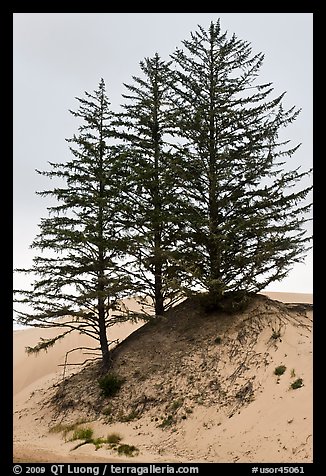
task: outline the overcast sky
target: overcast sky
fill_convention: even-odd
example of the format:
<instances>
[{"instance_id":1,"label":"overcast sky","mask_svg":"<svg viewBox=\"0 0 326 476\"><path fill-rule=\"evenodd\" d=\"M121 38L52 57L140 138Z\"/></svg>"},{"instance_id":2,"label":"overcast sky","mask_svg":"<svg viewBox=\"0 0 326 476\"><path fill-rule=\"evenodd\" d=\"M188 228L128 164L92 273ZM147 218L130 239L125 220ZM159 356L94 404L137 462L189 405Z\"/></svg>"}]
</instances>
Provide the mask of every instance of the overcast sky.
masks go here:
<instances>
[{"instance_id":1,"label":"overcast sky","mask_svg":"<svg viewBox=\"0 0 326 476\"><path fill-rule=\"evenodd\" d=\"M41 218L47 216L46 201L35 194L36 190L51 188L51 181L36 174L35 169L48 170L48 161L63 162L71 157L65 138L71 137L77 128L76 121L67 110L77 108L75 97L82 97L85 91L91 92L97 88L100 78L104 78L113 109L117 109L122 100L121 95L124 91L123 83L130 83L133 75L139 75L139 63L143 58L153 56L157 51L164 60L196 29L198 24L206 28L220 17L222 30L227 30L231 36L234 32L239 39L251 42L254 53L262 52L266 55L260 77L261 83L272 82L275 89L275 95L287 90L284 102L285 107L297 106L303 109L299 117L286 131L287 138L302 145L292 160L291 168L301 165L304 170L312 167L312 52L313 15L309 13L64 13L17 13L13 15L14 143L14 267L29 267L32 263L33 253L29 246L38 232L38 224ZM273 291L312 292L312 251L304 264L297 265L284 281L272 284L268 289ZM21 275L14 278L14 287L20 287L29 281Z\"/></svg>"}]
</instances>

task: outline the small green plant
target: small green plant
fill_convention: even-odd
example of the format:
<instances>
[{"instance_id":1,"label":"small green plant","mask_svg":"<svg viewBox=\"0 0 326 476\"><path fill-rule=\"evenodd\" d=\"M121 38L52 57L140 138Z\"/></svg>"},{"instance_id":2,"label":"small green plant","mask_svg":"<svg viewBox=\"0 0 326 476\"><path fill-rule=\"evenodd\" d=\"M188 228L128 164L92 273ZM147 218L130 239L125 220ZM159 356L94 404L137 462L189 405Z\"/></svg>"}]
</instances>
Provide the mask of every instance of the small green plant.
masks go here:
<instances>
[{"instance_id":1,"label":"small green plant","mask_svg":"<svg viewBox=\"0 0 326 476\"><path fill-rule=\"evenodd\" d=\"M302 387L303 385L303 380L302 378L298 378L298 379L294 381L291 385L292 390L293 389L297 389Z\"/></svg>"},{"instance_id":2,"label":"small green plant","mask_svg":"<svg viewBox=\"0 0 326 476\"><path fill-rule=\"evenodd\" d=\"M123 444L121 445L119 445L116 449L119 455L124 455L130 457L132 457L139 453L139 452L138 448L133 445Z\"/></svg>"},{"instance_id":3,"label":"small green plant","mask_svg":"<svg viewBox=\"0 0 326 476\"><path fill-rule=\"evenodd\" d=\"M112 433L106 438L101 437L93 438L93 430L89 428L76 429L70 441L81 440L83 441L76 446L72 449L74 450L85 444L94 444L97 451L100 448L105 444L109 444L111 449L116 449L116 445L120 442L122 438L118 434Z\"/></svg>"},{"instance_id":4,"label":"small green plant","mask_svg":"<svg viewBox=\"0 0 326 476\"><path fill-rule=\"evenodd\" d=\"M122 439L120 435L115 433L111 433L113 434L108 435L106 442L110 444L114 444L114 445L119 443Z\"/></svg>"},{"instance_id":5,"label":"small green plant","mask_svg":"<svg viewBox=\"0 0 326 476\"><path fill-rule=\"evenodd\" d=\"M175 418L174 420L173 415L169 414L166 418L163 419L161 424L157 426L160 428L165 428L170 426L175 423Z\"/></svg>"},{"instance_id":6,"label":"small green plant","mask_svg":"<svg viewBox=\"0 0 326 476\"><path fill-rule=\"evenodd\" d=\"M221 344L222 340L220 336L218 336L214 339L214 343L217 344Z\"/></svg>"},{"instance_id":7,"label":"small green plant","mask_svg":"<svg viewBox=\"0 0 326 476\"><path fill-rule=\"evenodd\" d=\"M120 377L117 375L113 373L108 373L108 374L104 376L98 380L99 385L102 390L103 395L107 397L112 397L116 395L119 391L122 385L125 381L125 379Z\"/></svg>"},{"instance_id":8,"label":"small green plant","mask_svg":"<svg viewBox=\"0 0 326 476\"><path fill-rule=\"evenodd\" d=\"M68 424L60 423L50 428L49 431L51 433L58 433L62 432L64 437L65 439L67 435L67 434L72 431L77 429L78 426L82 424L86 423L90 420L84 419L78 419L76 422Z\"/></svg>"},{"instance_id":9,"label":"small green plant","mask_svg":"<svg viewBox=\"0 0 326 476\"><path fill-rule=\"evenodd\" d=\"M103 444L107 443L107 440L103 438L99 437L99 438L89 440L88 442L93 443L95 446L96 450L97 450L102 447Z\"/></svg>"},{"instance_id":10,"label":"small green plant","mask_svg":"<svg viewBox=\"0 0 326 476\"><path fill-rule=\"evenodd\" d=\"M179 399L174 401L173 401L170 407L171 411L175 412L178 409L183 405L183 400Z\"/></svg>"},{"instance_id":11,"label":"small green plant","mask_svg":"<svg viewBox=\"0 0 326 476\"><path fill-rule=\"evenodd\" d=\"M291 371L291 378L294 378L296 376L294 367Z\"/></svg>"},{"instance_id":12,"label":"small green plant","mask_svg":"<svg viewBox=\"0 0 326 476\"><path fill-rule=\"evenodd\" d=\"M80 440L90 441L91 442L93 435L93 431L91 428L87 427L83 428L80 428L75 430L71 439L71 441Z\"/></svg>"},{"instance_id":13,"label":"small green plant","mask_svg":"<svg viewBox=\"0 0 326 476\"><path fill-rule=\"evenodd\" d=\"M274 374L280 376L278 375L283 375L286 369L286 366L285 365L281 365L277 367L276 367L274 371Z\"/></svg>"},{"instance_id":14,"label":"small green plant","mask_svg":"<svg viewBox=\"0 0 326 476\"><path fill-rule=\"evenodd\" d=\"M139 413L135 410L132 410L129 414L125 415L121 412L118 416L119 421L123 422L127 422L132 421L138 418L139 417Z\"/></svg>"}]
</instances>

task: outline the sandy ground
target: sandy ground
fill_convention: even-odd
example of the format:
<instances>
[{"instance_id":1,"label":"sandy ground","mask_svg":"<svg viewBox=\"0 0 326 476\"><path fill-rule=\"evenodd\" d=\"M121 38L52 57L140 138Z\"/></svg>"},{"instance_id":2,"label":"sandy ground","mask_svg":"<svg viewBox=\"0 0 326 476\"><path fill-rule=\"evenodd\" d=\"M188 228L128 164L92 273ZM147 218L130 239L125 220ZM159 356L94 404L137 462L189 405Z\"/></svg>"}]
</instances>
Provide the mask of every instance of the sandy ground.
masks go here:
<instances>
[{"instance_id":1,"label":"sandy ground","mask_svg":"<svg viewBox=\"0 0 326 476\"><path fill-rule=\"evenodd\" d=\"M143 417L140 423L127 422L108 425L101 421L90 422L96 436L105 436L109 433L119 433L123 438L122 442L134 445L141 449L139 455L132 458L118 458L113 450L101 448L96 451L93 445L85 445L73 451L76 442L65 441L62 434L48 432L57 423L44 398L54 392L54 387L62 378L62 364L68 349L90 344L89 338L79 335L69 336L44 353L35 356L26 354L25 347L34 345L40 337L47 338L53 336L53 330L28 329L14 332L14 462L23 462L209 462L312 462L312 338L311 334L312 312L307 315L307 326L289 326L273 359L280 364L284 359L295 374L304 380L304 386L296 391L289 390L289 380L266 374L266 369L257 374L256 378L261 384L261 394L252 402L231 418L217 413L216 408L198 405L190 416L174 431L161 431L150 418ZM265 293L270 297L279 301L299 303L312 303L312 294ZM113 327L111 339L123 339L142 324L125 324ZM80 351L70 357L70 363L79 362L85 358ZM259 345L263 346L266 339L263 332ZM267 442L274 441L272 453ZM70 367L70 372L76 372L79 367Z\"/></svg>"},{"instance_id":2,"label":"sandy ground","mask_svg":"<svg viewBox=\"0 0 326 476\"><path fill-rule=\"evenodd\" d=\"M262 293L263 294L271 298L271 299L280 301L286 303L307 303L312 304L313 300L313 296L312 294L304 293L294 293L276 292L272 292L269 291Z\"/></svg>"}]
</instances>

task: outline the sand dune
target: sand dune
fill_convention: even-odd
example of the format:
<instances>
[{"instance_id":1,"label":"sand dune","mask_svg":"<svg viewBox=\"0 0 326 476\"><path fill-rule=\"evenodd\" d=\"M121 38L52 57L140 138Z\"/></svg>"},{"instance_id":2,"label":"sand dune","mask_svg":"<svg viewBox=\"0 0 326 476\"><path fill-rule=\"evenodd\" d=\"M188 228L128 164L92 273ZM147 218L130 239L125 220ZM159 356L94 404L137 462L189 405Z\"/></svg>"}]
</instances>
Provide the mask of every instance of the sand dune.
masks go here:
<instances>
[{"instance_id":1,"label":"sand dune","mask_svg":"<svg viewBox=\"0 0 326 476\"><path fill-rule=\"evenodd\" d=\"M13 366L13 391L14 395L43 377L55 373L63 373L63 368L58 366L64 364L66 354L70 349L82 347L93 347L97 345L95 341L88 336L74 332L68 335L46 351L39 354L26 354L26 346L33 347L40 341L40 338L48 339L54 337L65 330L65 328L46 329L34 328L29 328L24 330L16 330L13 334L14 343ZM140 322L136 324L130 323L125 323L114 326L108 330L108 339L113 341L117 339L120 341L144 323ZM69 364L76 364L84 361L87 357L84 350L78 350L68 355L68 360ZM128 299L128 307L133 310L137 310L139 307L134 300ZM78 366L71 368L69 365L70 372L78 370Z\"/></svg>"},{"instance_id":2,"label":"sand dune","mask_svg":"<svg viewBox=\"0 0 326 476\"><path fill-rule=\"evenodd\" d=\"M275 292L267 291L261 293L263 294L271 298L271 299L280 301L286 303L307 303L312 304L313 302L313 294L305 293L294 293L280 292Z\"/></svg>"},{"instance_id":3,"label":"sand dune","mask_svg":"<svg viewBox=\"0 0 326 476\"><path fill-rule=\"evenodd\" d=\"M14 347L13 364L14 376L13 385L14 395L18 393L41 378L50 374L64 372L61 366L65 361L66 352L73 348L86 347L94 347L94 341L89 337L76 332L69 335L62 340L57 342L54 347L50 348L46 353L44 351L37 355L33 354L27 355L25 349L26 346L33 346L37 344L41 337L48 339L54 337L57 333L59 329L27 329L25 330L14 331ZM113 327L109 337L113 340L117 339L122 340L141 325L141 323L137 324L125 323ZM84 361L87 357L82 349L68 355L68 362L71 364L76 364ZM76 365L69 371L76 371L79 367Z\"/></svg>"},{"instance_id":4,"label":"sand dune","mask_svg":"<svg viewBox=\"0 0 326 476\"><path fill-rule=\"evenodd\" d=\"M140 454L133 458L131 462L172 462L205 461L230 462L242 461L253 462L312 461L312 347L310 327L312 317L310 312L307 321L307 329L289 325L281 344L271 358L272 366L276 363L282 363L286 359L306 384L297 391L288 391L288 379L280 379L276 382L277 377L263 371L255 377L260 381L262 390L256 399L231 418L216 421L216 408L198 405L190 416L174 432L162 432L150 417L145 417L139 425L132 422L105 424L101 420L90 423L97 436L101 436L111 432L119 432L126 442L141 448ZM58 422L48 408L44 399L56 390L54 386L62 379L62 368L57 366L63 362L68 349L90 344L89 338L77 334L69 336L48 351L37 356L26 354L25 347L35 345L41 336L47 338L54 335L54 330L29 329L14 332L14 457L16 462L102 462L131 461L116 457L102 448L95 452L93 445L86 445L72 452L73 443L64 441L61 434L49 433L49 428ZM285 302L312 303L312 296L293 293L263 293L274 299ZM126 324L116 325L111 337L123 339L142 324ZM76 352L69 362L78 362L86 356ZM262 347L266 339L263 333L260 340ZM271 455L271 441L275 442ZM76 372L78 368L72 367L71 371Z\"/></svg>"}]
</instances>

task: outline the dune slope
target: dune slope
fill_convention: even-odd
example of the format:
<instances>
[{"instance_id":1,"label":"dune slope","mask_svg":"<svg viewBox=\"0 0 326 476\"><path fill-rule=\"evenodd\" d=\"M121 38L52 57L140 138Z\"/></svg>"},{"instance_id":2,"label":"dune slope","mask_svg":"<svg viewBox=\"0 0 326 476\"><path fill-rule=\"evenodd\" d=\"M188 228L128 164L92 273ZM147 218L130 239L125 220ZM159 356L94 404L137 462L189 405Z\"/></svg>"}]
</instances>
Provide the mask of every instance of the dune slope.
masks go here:
<instances>
[{"instance_id":1,"label":"dune slope","mask_svg":"<svg viewBox=\"0 0 326 476\"><path fill-rule=\"evenodd\" d=\"M48 432L59 422L66 424L85 418L97 437L102 437L111 432L118 432L126 443L135 445L140 451L133 461L188 462L192 461L227 462L310 462L312 458L312 310L310 305L286 304L261 296L256 296L245 311L231 315L223 312L207 314L199 302L188 300L173 309L157 322L143 326L134 332L118 346L114 352L112 371L126 380L116 397L107 398L102 395L97 382L100 373L97 364L89 365L62 383L53 375L47 375L33 391L33 383L16 394L15 433L16 460L30 449L30 453L41 447L45 451L55 452L55 458L61 457L63 462L70 458L101 458L108 461L116 459L116 452L105 445L96 451L93 445L85 445L73 451L74 443L64 440L62 434ZM37 428L33 442L29 440L33 425ZM274 370L282 366L284 372L277 376ZM295 389L290 386L299 379L300 387Z\"/></svg>"}]
</instances>

